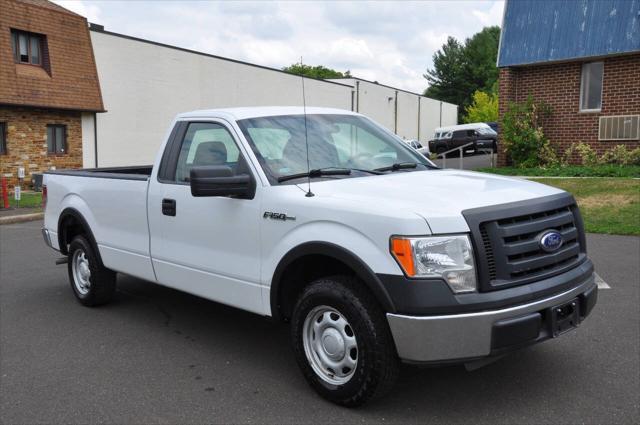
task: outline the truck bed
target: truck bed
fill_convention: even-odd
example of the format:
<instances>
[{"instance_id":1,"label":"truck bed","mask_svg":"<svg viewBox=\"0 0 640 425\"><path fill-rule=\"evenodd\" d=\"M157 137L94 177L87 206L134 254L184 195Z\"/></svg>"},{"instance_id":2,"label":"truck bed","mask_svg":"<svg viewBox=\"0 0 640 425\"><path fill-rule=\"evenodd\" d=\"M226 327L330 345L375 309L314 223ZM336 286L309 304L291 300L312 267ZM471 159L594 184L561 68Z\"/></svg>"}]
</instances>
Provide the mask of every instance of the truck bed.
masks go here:
<instances>
[{"instance_id":1,"label":"truck bed","mask_svg":"<svg viewBox=\"0 0 640 425\"><path fill-rule=\"evenodd\" d=\"M78 177L106 178L111 179L138 180L146 180L150 177L152 170L152 165L147 166L112 167L110 167L88 169L58 170L47 171L45 174L63 175Z\"/></svg>"},{"instance_id":2,"label":"truck bed","mask_svg":"<svg viewBox=\"0 0 640 425\"><path fill-rule=\"evenodd\" d=\"M45 213L45 226L51 233L57 245L59 219L63 212L71 210L82 216L91 230L99 250L103 263L112 270L125 271L134 276L153 281L155 280L150 260L147 215L147 193L152 167L138 166L70 170L55 170L44 173L44 182L48 190L48 198Z\"/></svg>"}]
</instances>

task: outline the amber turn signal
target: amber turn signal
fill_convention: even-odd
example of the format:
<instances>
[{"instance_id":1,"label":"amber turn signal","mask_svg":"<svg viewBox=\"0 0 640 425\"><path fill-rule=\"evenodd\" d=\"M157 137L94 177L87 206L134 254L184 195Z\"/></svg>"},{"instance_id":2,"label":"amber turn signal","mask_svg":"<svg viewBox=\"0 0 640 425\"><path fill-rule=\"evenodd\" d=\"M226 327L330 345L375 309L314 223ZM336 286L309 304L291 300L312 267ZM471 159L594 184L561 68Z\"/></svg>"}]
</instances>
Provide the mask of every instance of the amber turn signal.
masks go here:
<instances>
[{"instance_id":1,"label":"amber turn signal","mask_svg":"<svg viewBox=\"0 0 640 425\"><path fill-rule=\"evenodd\" d=\"M391 252L394 257L400 265L404 271L407 276L411 277L415 276L415 268L413 256L411 243L409 239L399 238L391 238Z\"/></svg>"}]
</instances>

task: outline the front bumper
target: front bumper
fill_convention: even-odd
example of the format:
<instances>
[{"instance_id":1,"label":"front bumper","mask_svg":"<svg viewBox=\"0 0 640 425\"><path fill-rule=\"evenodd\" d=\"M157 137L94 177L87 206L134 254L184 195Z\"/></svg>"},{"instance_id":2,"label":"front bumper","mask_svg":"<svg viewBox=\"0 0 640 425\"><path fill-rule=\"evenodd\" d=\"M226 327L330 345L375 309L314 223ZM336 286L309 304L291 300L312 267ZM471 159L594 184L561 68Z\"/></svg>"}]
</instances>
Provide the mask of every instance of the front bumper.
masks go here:
<instances>
[{"instance_id":1,"label":"front bumper","mask_svg":"<svg viewBox=\"0 0 640 425\"><path fill-rule=\"evenodd\" d=\"M597 300L597 287L592 273L588 278L578 285L561 293L512 307L471 313L447 315L415 316L388 313L387 318L400 358L405 361L423 363L436 363L456 361L466 361L499 354L524 346L551 338L553 334L551 330L550 308L577 298L579 303L579 312L580 320L584 320L591 311Z\"/></svg>"}]
</instances>

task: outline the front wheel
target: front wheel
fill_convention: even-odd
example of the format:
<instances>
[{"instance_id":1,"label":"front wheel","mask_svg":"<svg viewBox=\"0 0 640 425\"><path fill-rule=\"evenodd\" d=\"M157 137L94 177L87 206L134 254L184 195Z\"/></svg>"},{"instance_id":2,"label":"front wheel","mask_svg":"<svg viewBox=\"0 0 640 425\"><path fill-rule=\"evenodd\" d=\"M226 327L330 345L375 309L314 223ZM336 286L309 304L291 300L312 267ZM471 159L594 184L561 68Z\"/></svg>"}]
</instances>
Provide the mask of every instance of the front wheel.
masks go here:
<instances>
[{"instance_id":1,"label":"front wheel","mask_svg":"<svg viewBox=\"0 0 640 425\"><path fill-rule=\"evenodd\" d=\"M355 278L344 276L317 279L302 291L294 310L291 323L293 349L298 363L309 384L323 397L338 404L350 407L358 406L374 397L381 396L391 389L397 377L399 365L394 344L383 312L371 294Z\"/></svg>"},{"instance_id":2,"label":"front wheel","mask_svg":"<svg viewBox=\"0 0 640 425\"><path fill-rule=\"evenodd\" d=\"M116 286L116 273L111 270L104 267L88 240L83 235L78 235L72 241L69 247L68 254L68 271L71 287L76 297L80 303L86 306L95 306L107 303L113 298Z\"/></svg>"}]
</instances>

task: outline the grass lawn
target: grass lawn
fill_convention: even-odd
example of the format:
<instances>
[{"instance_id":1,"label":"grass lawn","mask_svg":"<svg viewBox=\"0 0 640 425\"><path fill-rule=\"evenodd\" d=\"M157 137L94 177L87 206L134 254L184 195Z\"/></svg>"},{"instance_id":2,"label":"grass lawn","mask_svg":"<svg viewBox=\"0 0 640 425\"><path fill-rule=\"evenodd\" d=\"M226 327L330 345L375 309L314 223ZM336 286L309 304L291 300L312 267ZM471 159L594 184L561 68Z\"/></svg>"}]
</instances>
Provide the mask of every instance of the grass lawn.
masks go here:
<instances>
[{"instance_id":1,"label":"grass lawn","mask_svg":"<svg viewBox=\"0 0 640 425\"><path fill-rule=\"evenodd\" d=\"M624 166L609 164L606 165L588 166L571 166L543 168L539 167L529 168L507 167L489 168L483 168L476 171L486 172L503 175L532 176L546 176L569 177L640 177L640 166L636 165L628 165Z\"/></svg>"},{"instance_id":2,"label":"grass lawn","mask_svg":"<svg viewBox=\"0 0 640 425\"><path fill-rule=\"evenodd\" d=\"M42 196L41 192L24 192L24 190L21 194L21 199L19 205L21 208L26 207L33 208L37 208L42 206ZM11 194L9 197L9 202L11 207L17 207L17 202Z\"/></svg>"},{"instance_id":3,"label":"grass lawn","mask_svg":"<svg viewBox=\"0 0 640 425\"><path fill-rule=\"evenodd\" d=\"M562 189L572 193L577 201L580 208L587 232L612 234L633 235L640 235L640 180L632 179L610 178L578 179L542 178L532 180Z\"/></svg>"}]
</instances>

